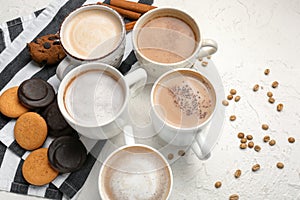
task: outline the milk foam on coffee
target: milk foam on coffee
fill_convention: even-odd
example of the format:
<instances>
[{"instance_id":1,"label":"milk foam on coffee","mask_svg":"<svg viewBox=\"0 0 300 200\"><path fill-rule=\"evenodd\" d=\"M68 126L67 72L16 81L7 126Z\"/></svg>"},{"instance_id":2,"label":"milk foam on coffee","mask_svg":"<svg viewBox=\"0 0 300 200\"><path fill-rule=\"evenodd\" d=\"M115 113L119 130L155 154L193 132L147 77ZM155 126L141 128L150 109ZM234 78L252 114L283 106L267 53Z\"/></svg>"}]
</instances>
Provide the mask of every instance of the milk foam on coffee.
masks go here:
<instances>
[{"instance_id":1,"label":"milk foam on coffee","mask_svg":"<svg viewBox=\"0 0 300 200\"><path fill-rule=\"evenodd\" d=\"M175 71L162 79L157 85L154 91L154 101L155 109L158 113L160 117L168 123L174 126L183 128L194 127L200 125L210 117L214 109L215 105L216 98L212 90L212 88L200 75L195 72L191 71Z\"/></svg>"},{"instance_id":2,"label":"milk foam on coffee","mask_svg":"<svg viewBox=\"0 0 300 200\"><path fill-rule=\"evenodd\" d=\"M122 86L114 76L108 72L104 72L100 70L90 70L80 74L71 80L65 92L64 97L64 101L66 109L69 114L76 122L86 125L99 125L104 124L112 120L122 107L124 103L125 99L125 94L124 89Z\"/></svg>"},{"instance_id":3,"label":"milk foam on coffee","mask_svg":"<svg viewBox=\"0 0 300 200\"><path fill-rule=\"evenodd\" d=\"M120 40L122 28L121 24L116 16L104 10L94 9L90 10L86 10L79 13L69 20L66 24L64 28L63 35L63 44L67 51L74 56L85 59L88 58L92 59L95 58L99 58L107 54L115 48Z\"/></svg>"},{"instance_id":4,"label":"milk foam on coffee","mask_svg":"<svg viewBox=\"0 0 300 200\"><path fill-rule=\"evenodd\" d=\"M161 16L163 17L158 17L151 20L144 25L139 32L137 38L137 42L138 48L143 55L151 60L162 63L174 63L179 62L191 56L195 50L197 43L195 35L191 27L187 23L180 19L175 17L167 16Z\"/></svg>"},{"instance_id":5,"label":"milk foam on coffee","mask_svg":"<svg viewBox=\"0 0 300 200\"><path fill-rule=\"evenodd\" d=\"M171 188L171 184L170 173L164 160L156 153L152 150L144 147L135 146L131 147L128 147L114 155L111 158L107 163L102 174L101 185L104 191L106 199L115 200L113 199L147 200L166 199Z\"/></svg>"}]
</instances>

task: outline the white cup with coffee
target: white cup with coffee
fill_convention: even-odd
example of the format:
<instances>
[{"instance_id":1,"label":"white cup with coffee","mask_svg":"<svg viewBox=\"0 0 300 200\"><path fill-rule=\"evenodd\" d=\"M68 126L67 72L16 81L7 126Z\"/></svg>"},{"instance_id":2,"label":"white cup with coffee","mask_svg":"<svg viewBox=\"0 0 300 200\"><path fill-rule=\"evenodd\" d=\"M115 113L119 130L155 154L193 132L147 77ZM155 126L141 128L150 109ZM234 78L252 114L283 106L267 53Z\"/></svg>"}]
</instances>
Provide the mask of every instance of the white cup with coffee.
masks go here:
<instances>
[{"instance_id":1,"label":"white cup with coffee","mask_svg":"<svg viewBox=\"0 0 300 200\"><path fill-rule=\"evenodd\" d=\"M167 143L178 146L192 147L192 149L199 158L202 159L208 158L210 155L211 144L204 144L204 140L201 133L209 124L215 112L217 97L213 86L210 81L196 70L184 68L180 68L166 72L160 77L158 79L154 84L151 91L151 115L153 126L159 137L163 139Z\"/></svg>"},{"instance_id":2,"label":"white cup with coffee","mask_svg":"<svg viewBox=\"0 0 300 200\"><path fill-rule=\"evenodd\" d=\"M140 18L137 21L134 27L132 36L134 52L140 64L147 72L149 76L157 78L166 71L177 68L191 67L196 61L196 59L214 54L217 50L218 47L216 41L209 39L203 39L200 33L200 29L196 21L189 15L185 12L181 10L173 8L162 8L164 7L154 9L146 13Z\"/></svg>"},{"instance_id":3,"label":"white cup with coffee","mask_svg":"<svg viewBox=\"0 0 300 200\"><path fill-rule=\"evenodd\" d=\"M172 190L173 182L173 177L171 168L168 162L160 152L150 146L142 144L134 144L134 139L132 136L132 127L125 127L124 133L126 145L117 149L109 155L103 163L99 173L98 186L100 195L102 200L127 199L137 200L142 199L157 199L164 200L169 199Z\"/></svg>"},{"instance_id":4,"label":"white cup with coffee","mask_svg":"<svg viewBox=\"0 0 300 200\"><path fill-rule=\"evenodd\" d=\"M120 133L125 125L127 124L127 107L130 95L137 88L141 88L146 84L147 74L143 69L138 69L124 76L115 68L103 63L86 63L88 64L83 64L70 71L63 79L59 87L57 96L59 109L66 120L74 129L84 136L94 139L108 139Z\"/></svg>"},{"instance_id":5,"label":"white cup with coffee","mask_svg":"<svg viewBox=\"0 0 300 200\"><path fill-rule=\"evenodd\" d=\"M57 76L60 80L72 69L83 63L94 62L100 62L108 64L117 68L120 64L125 50L125 34L126 34L124 22L121 16L114 10L105 6L95 4L93 5L88 5L80 7L69 14L64 20L60 28L59 33L61 44L67 56L58 66L56 72Z\"/></svg>"}]
</instances>

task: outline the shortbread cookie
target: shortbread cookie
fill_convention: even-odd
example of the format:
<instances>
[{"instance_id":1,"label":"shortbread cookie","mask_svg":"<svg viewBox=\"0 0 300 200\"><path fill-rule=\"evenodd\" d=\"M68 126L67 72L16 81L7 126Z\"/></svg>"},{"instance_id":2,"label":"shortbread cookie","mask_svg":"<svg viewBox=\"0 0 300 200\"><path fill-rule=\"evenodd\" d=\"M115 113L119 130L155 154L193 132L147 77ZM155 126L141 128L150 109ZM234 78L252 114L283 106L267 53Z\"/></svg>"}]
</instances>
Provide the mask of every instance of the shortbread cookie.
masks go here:
<instances>
[{"instance_id":1,"label":"shortbread cookie","mask_svg":"<svg viewBox=\"0 0 300 200\"><path fill-rule=\"evenodd\" d=\"M22 82L18 89L18 96L19 100L24 106L29 108L32 109L42 108L47 106L51 103L52 103L55 97L55 92L52 86L47 82L41 79L37 78L32 78Z\"/></svg>"},{"instance_id":2,"label":"shortbread cookie","mask_svg":"<svg viewBox=\"0 0 300 200\"><path fill-rule=\"evenodd\" d=\"M19 101L17 93L18 89L18 86L7 89L0 97L0 110L2 114L8 117L12 118L16 118L25 113L29 111L29 109L23 106Z\"/></svg>"},{"instance_id":3,"label":"shortbread cookie","mask_svg":"<svg viewBox=\"0 0 300 200\"><path fill-rule=\"evenodd\" d=\"M48 160L47 153L48 148L40 148L30 153L24 162L22 168L22 172L23 176L28 183L39 186L44 185L49 183L53 180L58 176L58 172L53 169L50 164Z\"/></svg>"},{"instance_id":4,"label":"shortbread cookie","mask_svg":"<svg viewBox=\"0 0 300 200\"><path fill-rule=\"evenodd\" d=\"M21 147L27 150L33 150L38 148L42 146L47 136L47 125L44 119L38 114L34 112L27 112L19 117L16 122L14 129L14 135L17 142Z\"/></svg>"},{"instance_id":5,"label":"shortbread cookie","mask_svg":"<svg viewBox=\"0 0 300 200\"><path fill-rule=\"evenodd\" d=\"M42 66L47 65L53 65L59 63L66 55L62 47L58 36L54 34L49 34L36 39L35 41L28 43L28 46L32 59Z\"/></svg>"}]
</instances>

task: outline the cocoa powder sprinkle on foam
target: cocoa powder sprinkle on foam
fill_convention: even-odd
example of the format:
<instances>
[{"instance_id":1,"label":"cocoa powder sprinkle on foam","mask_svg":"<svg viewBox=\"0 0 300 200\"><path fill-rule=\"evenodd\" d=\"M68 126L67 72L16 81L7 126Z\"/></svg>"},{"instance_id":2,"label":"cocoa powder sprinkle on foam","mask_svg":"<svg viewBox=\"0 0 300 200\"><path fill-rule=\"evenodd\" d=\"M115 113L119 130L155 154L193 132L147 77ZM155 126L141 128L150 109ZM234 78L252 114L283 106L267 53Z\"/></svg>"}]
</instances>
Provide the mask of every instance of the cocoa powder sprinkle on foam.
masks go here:
<instances>
[{"instance_id":1,"label":"cocoa powder sprinkle on foam","mask_svg":"<svg viewBox=\"0 0 300 200\"><path fill-rule=\"evenodd\" d=\"M181 85L176 85L170 88L169 87L169 91L172 96L177 107L179 107L182 112L186 115L189 116L194 115L198 117L199 119L203 119L207 116L208 112L202 110L201 108L208 108L212 105L210 100L208 101L204 99L201 99L201 96L199 91L194 91L192 87L191 87L187 84L183 84Z\"/></svg>"}]
</instances>

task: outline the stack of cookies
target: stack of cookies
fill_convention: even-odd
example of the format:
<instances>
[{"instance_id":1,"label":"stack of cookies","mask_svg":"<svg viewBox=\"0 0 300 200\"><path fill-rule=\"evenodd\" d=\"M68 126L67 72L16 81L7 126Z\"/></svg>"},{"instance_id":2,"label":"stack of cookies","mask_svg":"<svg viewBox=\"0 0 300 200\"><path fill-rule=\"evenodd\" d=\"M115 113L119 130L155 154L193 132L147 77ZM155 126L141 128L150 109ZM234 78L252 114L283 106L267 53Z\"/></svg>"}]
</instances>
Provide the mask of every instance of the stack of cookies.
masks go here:
<instances>
[{"instance_id":1,"label":"stack of cookies","mask_svg":"<svg viewBox=\"0 0 300 200\"><path fill-rule=\"evenodd\" d=\"M31 78L23 82L18 86L10 88L3 92L0 98L0 112L7 117L16 119L14 130L14 136L16 141L22 148L31 152L24 162L22 169L23 176L27 182L33 185L44 185L49 183L55 179L61 173L67 173L75 171L81 168L84 164L86 159L87 153L86 149L82 142L78 139L78 135L67 123L60 112L57 104L55 92L52 86L44 80L36 78ZM42 147L47 137L51 137L54 139L48 148Z\"/></svg>"}]
</instances>

